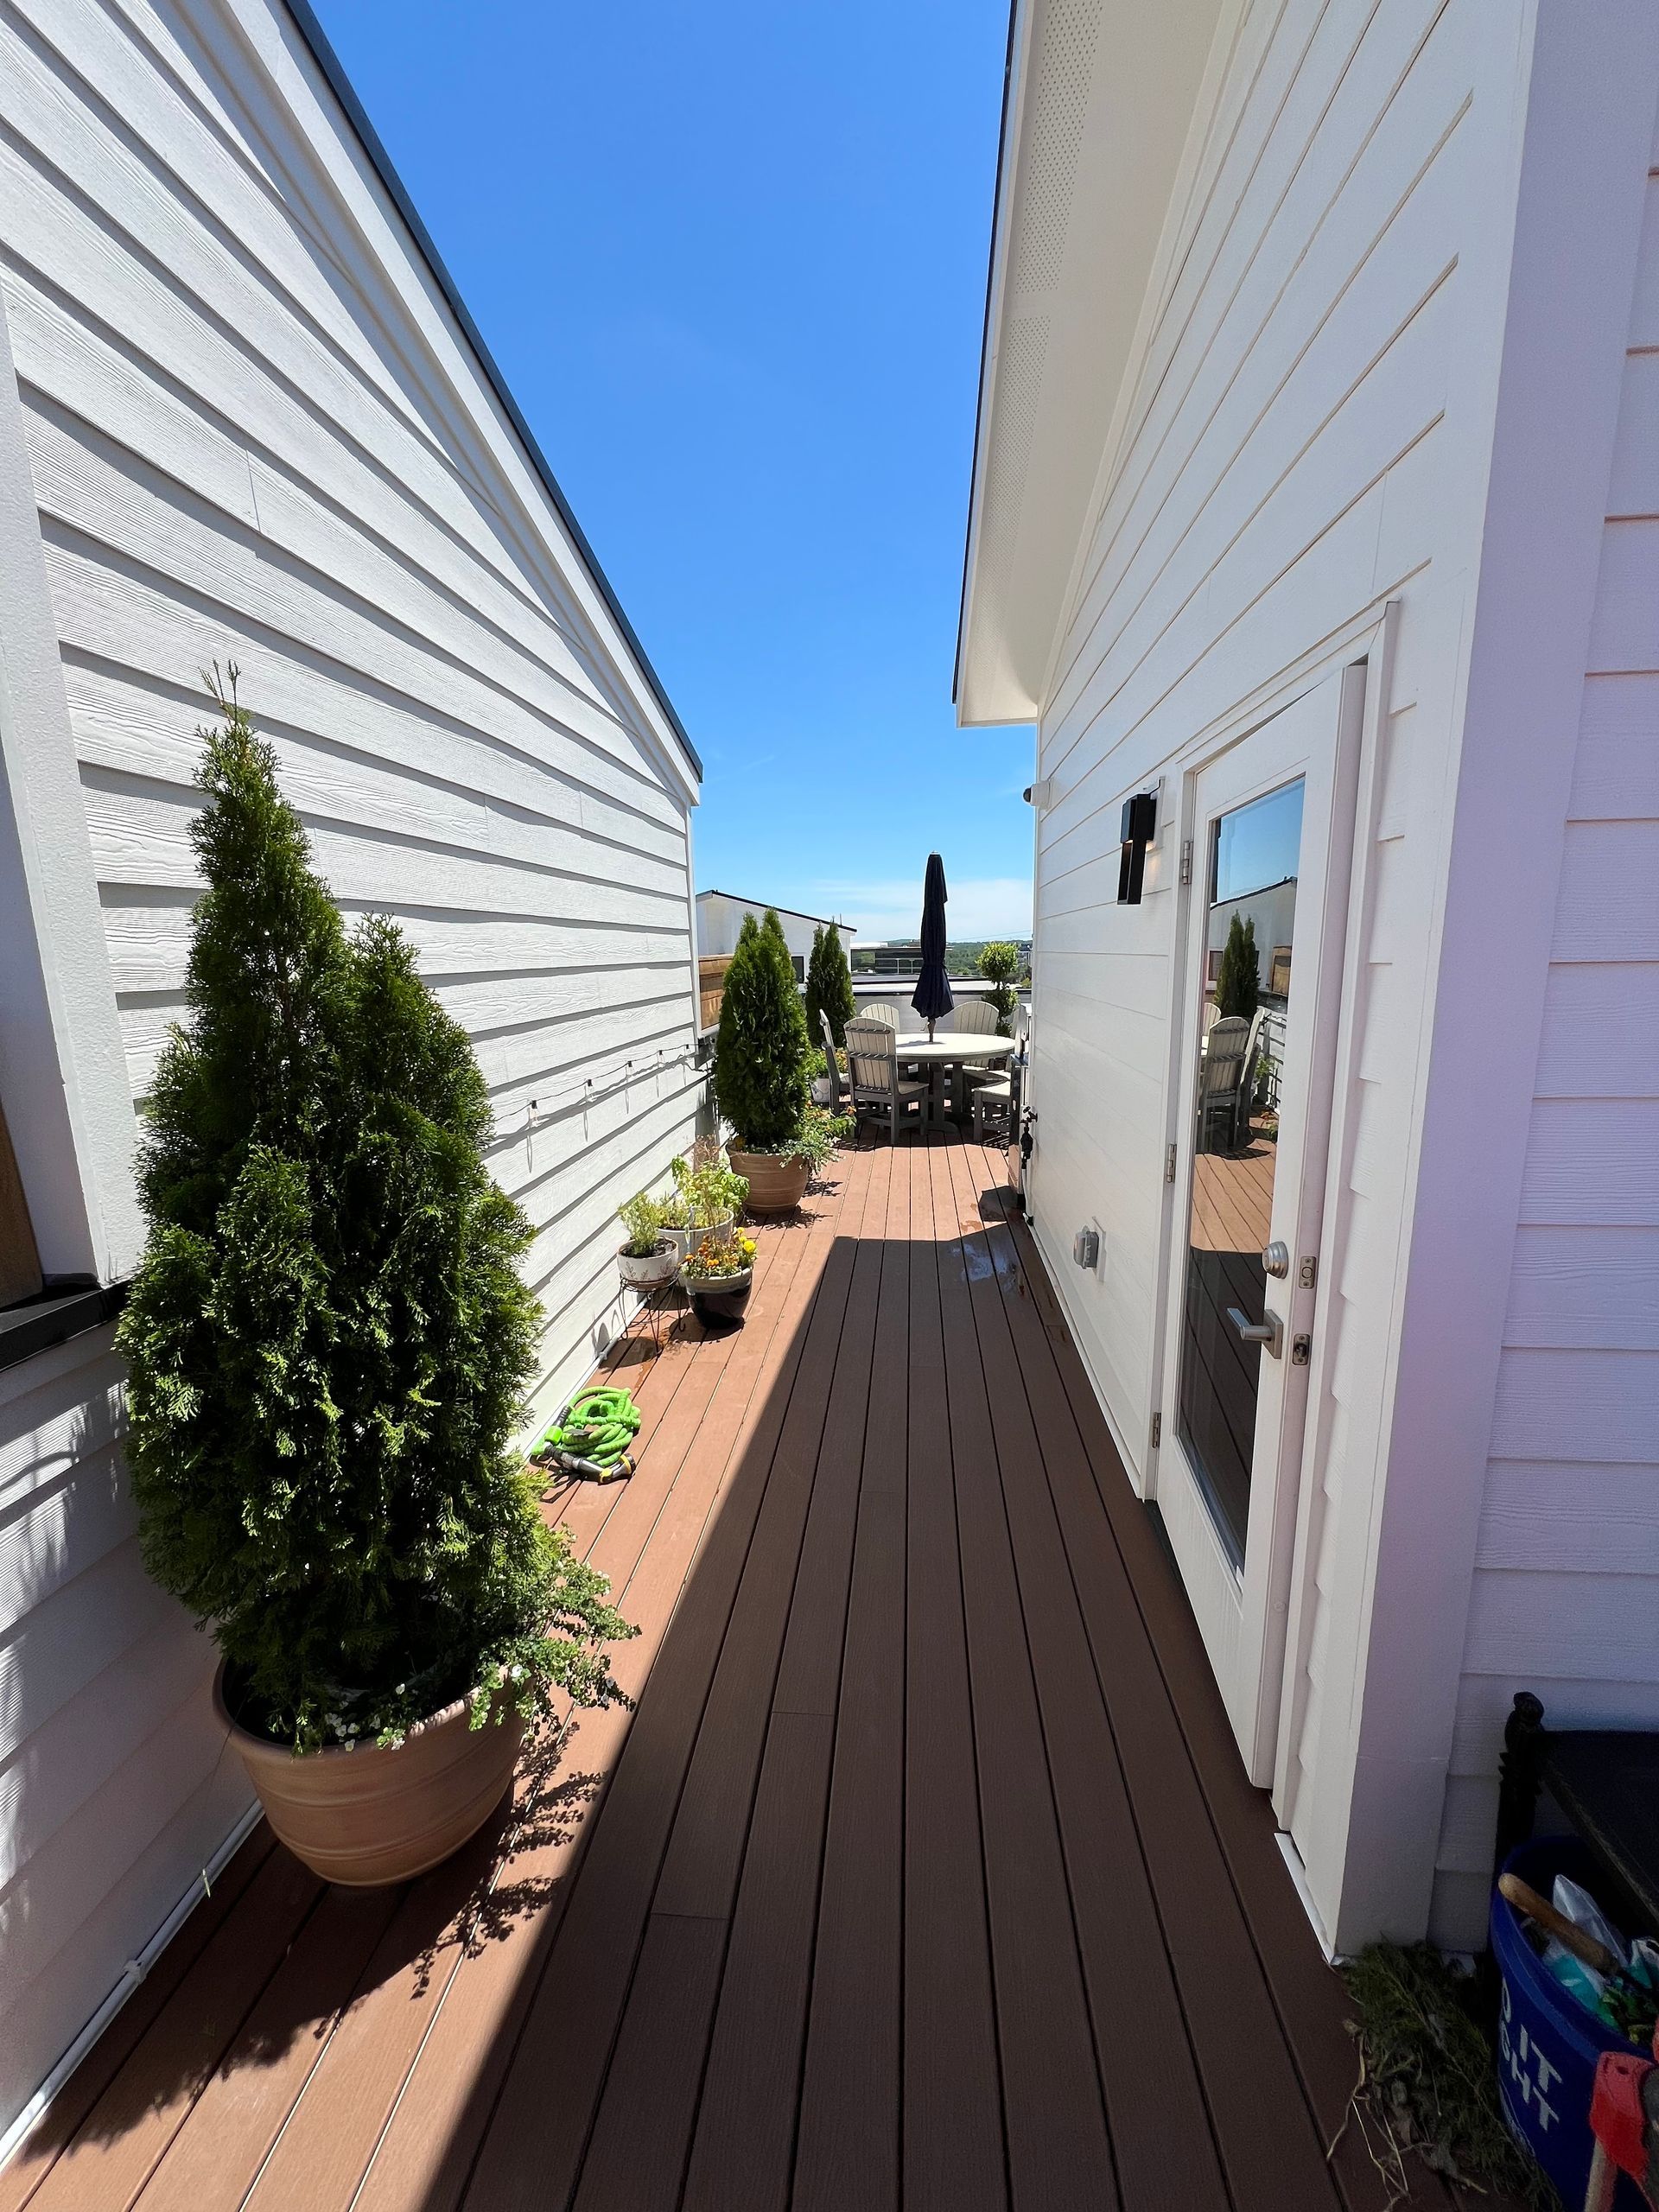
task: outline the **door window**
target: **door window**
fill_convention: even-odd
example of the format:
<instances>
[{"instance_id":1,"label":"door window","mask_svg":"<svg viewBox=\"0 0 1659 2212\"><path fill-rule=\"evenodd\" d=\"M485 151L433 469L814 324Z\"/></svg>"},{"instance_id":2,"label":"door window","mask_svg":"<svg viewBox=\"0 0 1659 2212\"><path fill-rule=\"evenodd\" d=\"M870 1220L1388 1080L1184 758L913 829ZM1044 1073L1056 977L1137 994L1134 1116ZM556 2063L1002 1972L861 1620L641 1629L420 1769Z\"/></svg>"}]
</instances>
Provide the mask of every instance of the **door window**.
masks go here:
<instances>
[{"instance_id":1,"label":"door window","mask_svg":"<svg viewBox=\"0 0 1659 2212\"><path fill-rule=\"evenodd\" d=\"M1236 1567L1243 1563L1251 1485L1259 1378L1266 1319L1266 1248L1269 1243L1287 1012L1293 975L1304 780L1300 778L1212 819L1207 835L1205 958L1198 963L1200 1002L1196 1011L1193 1155L1187 1226L1178 1402L1178 1433L1222 1539Z\"/></svg>"}]
</instances>

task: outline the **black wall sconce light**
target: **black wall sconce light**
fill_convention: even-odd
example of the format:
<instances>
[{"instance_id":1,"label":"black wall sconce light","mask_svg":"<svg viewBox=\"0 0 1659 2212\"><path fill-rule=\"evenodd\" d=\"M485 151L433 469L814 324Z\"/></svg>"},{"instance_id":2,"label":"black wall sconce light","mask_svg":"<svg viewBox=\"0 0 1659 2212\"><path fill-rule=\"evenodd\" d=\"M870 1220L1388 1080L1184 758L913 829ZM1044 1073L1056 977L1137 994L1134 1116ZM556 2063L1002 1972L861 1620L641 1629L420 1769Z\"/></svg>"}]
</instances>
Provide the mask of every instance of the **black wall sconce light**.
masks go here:
<instances>
[{"instance_id":1,"label":"black wall sconce light","mask_svg":"<svg viewBox=\"0 0 1659 2212\"><path fill-rule=\"evenodd\" d=\"M1146 849L1155 834L1156 791L1147 791L1135 795L1124 802L1122 814L1120 866L1116 901L1121 904L1136 904L1141 901Z\"/></svg>"}]
</instances>

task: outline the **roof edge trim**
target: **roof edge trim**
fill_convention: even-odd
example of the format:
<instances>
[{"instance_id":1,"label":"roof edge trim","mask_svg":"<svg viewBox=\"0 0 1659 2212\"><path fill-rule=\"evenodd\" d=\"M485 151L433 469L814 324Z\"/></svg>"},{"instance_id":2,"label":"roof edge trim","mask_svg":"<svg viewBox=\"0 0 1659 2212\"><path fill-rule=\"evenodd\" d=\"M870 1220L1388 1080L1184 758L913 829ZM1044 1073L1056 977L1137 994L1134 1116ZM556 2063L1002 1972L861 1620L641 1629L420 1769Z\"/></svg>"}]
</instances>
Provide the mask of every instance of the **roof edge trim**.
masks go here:
<instances>
[{"instance_id":1,"label":"roof edge trim","mask_svg":"<svg viewBox=\"0 0 1659 2212\"><path fill-rule=\"evenodd\" d=\"M514 397L308 1L283 0L287 9L329 87L355 132L511 424L599 594L700 785L704 767L655 669Z\"/></svg>"}]
</instances>

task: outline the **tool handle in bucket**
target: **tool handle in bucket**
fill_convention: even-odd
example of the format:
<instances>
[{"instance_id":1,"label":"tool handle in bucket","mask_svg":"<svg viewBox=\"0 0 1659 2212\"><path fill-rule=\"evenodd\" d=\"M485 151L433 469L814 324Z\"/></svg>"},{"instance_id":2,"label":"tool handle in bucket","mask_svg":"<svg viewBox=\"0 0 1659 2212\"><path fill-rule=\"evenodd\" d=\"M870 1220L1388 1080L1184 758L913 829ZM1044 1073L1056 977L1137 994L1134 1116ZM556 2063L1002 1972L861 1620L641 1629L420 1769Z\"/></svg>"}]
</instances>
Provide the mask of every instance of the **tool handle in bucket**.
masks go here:
<instances>
[{"instance_id":1,"label":"tool handle in bucket","mask_svg":"<svg viewBox=\"0 0 1659 2212\"><path fill-rule=\"evenodd\" d=\"M1497 1887L1506 1901L1561 1943L1564 1948L1587 1966L1605 1976L1619 1971L1621 1962L1606 1946L1573 1923L1516 1875L1506 1872L1500 1877Z\"/></svg>"}]
</instances>

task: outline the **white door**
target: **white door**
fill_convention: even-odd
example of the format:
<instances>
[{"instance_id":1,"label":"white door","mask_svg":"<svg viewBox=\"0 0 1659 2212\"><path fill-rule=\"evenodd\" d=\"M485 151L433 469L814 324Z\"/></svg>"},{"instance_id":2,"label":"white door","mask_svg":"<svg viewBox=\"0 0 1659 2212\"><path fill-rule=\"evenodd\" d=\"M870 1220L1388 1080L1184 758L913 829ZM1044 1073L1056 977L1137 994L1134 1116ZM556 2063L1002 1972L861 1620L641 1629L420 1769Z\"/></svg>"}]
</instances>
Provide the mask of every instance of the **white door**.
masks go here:
<instances>
[{"instance_id":1,"label":"white door","mask_svg":"<svg viewBox=\"0 0 1659 2212\"><path fill-rule=\"evenodd\" d=\"M1364 670L1357 666L1328 678L1192 775L1191 864L1179 1019L1180 1052L1172 1258L1156 1497L1252 1781L1271 1782L1312 1342L1322 1307L1320 1233Z\"/></svg>"}]
</instances>

